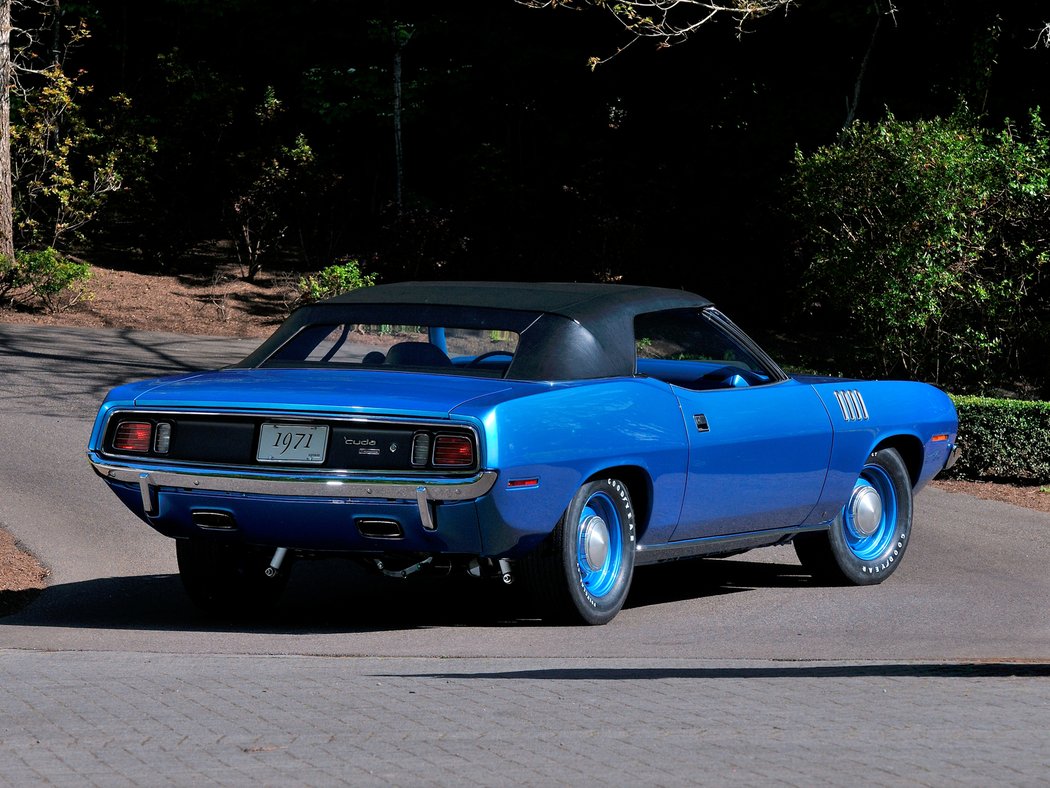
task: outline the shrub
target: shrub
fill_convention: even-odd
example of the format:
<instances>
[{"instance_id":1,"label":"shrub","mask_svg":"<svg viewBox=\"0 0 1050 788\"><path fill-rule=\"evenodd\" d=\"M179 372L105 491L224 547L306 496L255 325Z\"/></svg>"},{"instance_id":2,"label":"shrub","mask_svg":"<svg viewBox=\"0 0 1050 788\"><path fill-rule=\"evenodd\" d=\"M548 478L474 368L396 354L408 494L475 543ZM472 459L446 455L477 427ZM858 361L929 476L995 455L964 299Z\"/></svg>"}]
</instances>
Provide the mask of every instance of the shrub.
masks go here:
<instances>
[{"instance_id":1,"label":"shrub","mask_svg":"<svg viewBox=\"0 0 1050 788\"><path fill-rule=\"evenodd\" d=\"M9 294L22 288L26 285L23 268L18 263L5 256L0 256L0 299L6 298Z\"/></svg>"},{"instance_id":2,"label":"shrub","mask_svg":"<svg viewBox=\"0 0 1050 788\"><path fill-rule=\"evenodd\" d=\"M88 263L67 258L51 247L38 250L16 253L15 263L0 260L0 298L5 296L13 301L18 300L38 303L51 312L58 312L70 307L89 294L85 287L92 273Z\"/></svg>"},{"instance_id":3,"label":"shrub","mask_svg":"<svg viewBox=\"0 0 1050 788\"><path fill-rule=\"evenodd\" d=\"M810 307L857 338L854 375L899 375L930 380L957 390L982 392L1011 377L1045 374L1041 348L1045 348L1046 328L1039 319L1050 253L1044 240L1050 232L1050 138L1036 110L1025 133L1009 122L999 133L980 128L971 113L961 110L949 118L905 123L891 116L876 125L857 123L846 129L838 142L809 154L797 152L789 202L808 267L803 281Z\"/></svg>"},{"instance_id":4,"label":"shrub","mask_svg":"<svg viewBox=\"0 0 1050 788\"><path fill-rule=\"evenodd\" d=\"M1050 403L997 399L969 396L955 396L954 401L960 417L959 439L961 450L960 460L948 475L964 478L1033 483L1050 483Z\"/></svg>"},{"instance_id":5,"label":"shrub","mask_svg":"<svg viewBox=\"0 0 1050 788\"><path fill-rule=\"evenodd\" d=\"M316 273L300 278L297 285L298 303L308 303L325 299L354 289L375 285L376 275L362 272L359 261L352 258L346 258Z\"/></svg>"}]
</instances>

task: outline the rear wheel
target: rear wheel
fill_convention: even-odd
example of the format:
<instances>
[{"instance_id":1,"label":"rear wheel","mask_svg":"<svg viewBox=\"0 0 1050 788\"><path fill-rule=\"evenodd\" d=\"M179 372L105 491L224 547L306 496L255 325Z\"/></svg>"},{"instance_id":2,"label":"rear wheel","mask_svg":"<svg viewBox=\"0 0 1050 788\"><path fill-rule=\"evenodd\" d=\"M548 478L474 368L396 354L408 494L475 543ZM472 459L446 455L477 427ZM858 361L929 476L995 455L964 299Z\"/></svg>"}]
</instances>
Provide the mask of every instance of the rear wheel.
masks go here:
<instances>
[{"instance_id":1,"label":"rear wheel","mask_svg":"<svg viewBox=\"0 0 1050 788\"><path fill-rule=\"evenodd\" d=\"M863 467L848 501L826 532L800 534L794 541L796 552L802 564L819 579L834 583L864 585L880 583L896 570L909 543L912 524L912 488L907 468L896 449L882 449L872 454Z\"/></svg>"},{"instance_id":2,"label":"rear wheel","mask_svg":"<svg viewBox=\"0 0 1050 788\"><path fill-rule=\"evenodd\" d=\"M524 583L546 619L563 623L606 624L618 613L626 599L633 573L635 553L635 516L626 484L616 479L602 479L589 482L579 489L548 541L538 550L521 561L519 567Z\"/></svg>"},{"instance_id":3,"label":"rear wheel","mask_svg":"<svg viewBox=\"0 0 1050 788\"><path fill-rule=\"evenodd\" d=\"M272 577L265 574L274 554L274 549L243 545L222 544L198 539L176 541L176 549L180 578L188 595L198 608L211 615L247 615L264 613L276 603L287 584L290 561L286 560Z\"/></svg>"}]
</instances>

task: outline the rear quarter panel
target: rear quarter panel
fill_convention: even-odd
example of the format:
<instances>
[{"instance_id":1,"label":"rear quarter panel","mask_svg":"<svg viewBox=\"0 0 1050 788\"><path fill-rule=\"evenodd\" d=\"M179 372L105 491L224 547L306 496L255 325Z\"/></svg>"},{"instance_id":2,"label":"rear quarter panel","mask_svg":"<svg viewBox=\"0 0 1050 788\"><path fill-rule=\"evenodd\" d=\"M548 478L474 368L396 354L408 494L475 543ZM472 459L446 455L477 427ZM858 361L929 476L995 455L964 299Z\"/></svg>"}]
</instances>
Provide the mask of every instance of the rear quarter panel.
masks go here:
<instances>
[{"instance_id":1,"label":"rear quarter panel","mask_svg":"<svg viewBox=\"0 0 1050 788\"><path fill-rule=\"evenodd\" d=\"M492 492L478 504L485 554L525 553L552 531L577 489L592 476L600 476L610 468L626 466L641 471L646 490L634 490L639 536L645 541L667 541L676 524L681 510L687 462L687 445L682 415L676 399L663 383L640 378L622 378L598 381L534 386L529 396L486 402L484 398L457 409L454 417L468 417L483 429L486 466L499 470L499 478ZM525 479L539 480L535 487L509 488L508 482Z\"/></svg>"},{"instance_id":2,"label":"rear quarter panel","mask_svg":"<svg viewBox=\"0 0 1050 788\"><path fill-rule=\"evenodd\" d=\"M89 449L97 450L101 448L103 436L103 432L109 412L115 409L133 407L137 397L165 380L180 380L192 376L180 376L176 377L151 379L127 384L115 388L110 391L103 402L95 419L88 445Z\"/></svg>"}]
</instances>

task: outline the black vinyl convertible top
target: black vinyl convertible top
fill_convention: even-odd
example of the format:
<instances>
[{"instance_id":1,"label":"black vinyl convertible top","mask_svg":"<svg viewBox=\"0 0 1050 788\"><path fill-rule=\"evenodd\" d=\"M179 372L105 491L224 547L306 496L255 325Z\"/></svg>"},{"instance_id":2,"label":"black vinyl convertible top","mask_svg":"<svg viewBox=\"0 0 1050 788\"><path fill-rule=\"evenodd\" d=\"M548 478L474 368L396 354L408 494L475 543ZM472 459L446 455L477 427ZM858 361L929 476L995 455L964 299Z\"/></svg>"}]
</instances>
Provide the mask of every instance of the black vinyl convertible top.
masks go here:
<instances>
[{"instance_id":1,"label":"black vinyl convertible top","mask_svg":"<svg viewBox=\"0 0 1050 788\"><path fill-rule=\"evenodd\" d=\"M439 321L456 313L480 316L487 312L530 315L507 377L523 380L574 380L634 375L635 369L634 319L638 314L674 309L711 307L711 301L683 290L628 285L585 283L432 282L405 282L362 288L298 309L277 332L239 366L255 366L261 364L304 325L345 319L342 315L359 312L377 314L377 310L398 309L432 325L456 325ZM410 322L391 318L379 322L393 323Z\"/></svg>"},{"instance_id":2,"label":"black vinyl convertible top","mask_svg":"<svg viewBox=\"0 0 1050 788\"><path fill-rule=\"evenodd\" d=\"M595 323L605 320L620 321L627 315L691 306L700 308L711 306L711 302L687 291L653 287L614 284L582 283L462 282L405 282L357 289L330 299L324 303L385 304L420 304L521 310L558 314L581 323L590 330L595 330Z\"/></svg>"}]
</instances>

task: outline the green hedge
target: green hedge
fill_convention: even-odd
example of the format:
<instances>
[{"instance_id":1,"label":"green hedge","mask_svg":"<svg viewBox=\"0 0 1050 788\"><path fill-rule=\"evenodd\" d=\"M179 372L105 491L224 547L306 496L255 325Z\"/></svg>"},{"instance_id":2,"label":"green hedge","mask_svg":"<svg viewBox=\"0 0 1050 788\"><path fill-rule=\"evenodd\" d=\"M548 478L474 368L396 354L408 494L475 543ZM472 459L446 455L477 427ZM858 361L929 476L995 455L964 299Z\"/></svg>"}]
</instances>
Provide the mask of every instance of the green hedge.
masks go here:
<instances>
[{"instance_id":1,"label":"green hedge","mask_svg":"<svg viewBox=\"0 0 1050 788\"><path fill-rule=\"evenodd\" d=\"M971 396L952 396L960 421L958 442L961 448L961 456L955 467L946 475L959 478L1036 483L1050 482L1050 402L1038 402L996 399Z\"/></svg>"}]
</instances>

